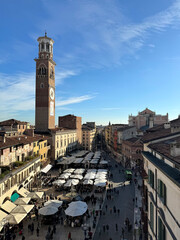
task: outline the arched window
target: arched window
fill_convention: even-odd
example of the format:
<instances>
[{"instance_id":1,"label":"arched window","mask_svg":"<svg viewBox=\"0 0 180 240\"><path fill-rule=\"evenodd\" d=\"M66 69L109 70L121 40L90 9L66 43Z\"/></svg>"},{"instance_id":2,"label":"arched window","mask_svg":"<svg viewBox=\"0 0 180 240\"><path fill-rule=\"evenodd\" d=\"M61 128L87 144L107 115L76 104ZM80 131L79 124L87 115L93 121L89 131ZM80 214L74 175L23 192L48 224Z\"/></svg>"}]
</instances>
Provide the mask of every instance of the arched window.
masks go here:
<instances>
[{"instance_id":1,"label":"arched window","mask_svg":"<svg viewBox=\"0 0 180 240\"><path fill-rule=\"evenodd\" d=\"M45 45L44 47L44 42L42 42L41 45L41 50L45 50L44 49Z\"/></svg>"},{"instance_id":2,"label":"arched window","mask_svg":"<svg viewBox=\"0 0 180 240\"><path fill-rule=\"evenodd\" d=\"M47 43L46 46L46 51L50 52L49 51L49 43Z\"/></svg>"}]
</instances>

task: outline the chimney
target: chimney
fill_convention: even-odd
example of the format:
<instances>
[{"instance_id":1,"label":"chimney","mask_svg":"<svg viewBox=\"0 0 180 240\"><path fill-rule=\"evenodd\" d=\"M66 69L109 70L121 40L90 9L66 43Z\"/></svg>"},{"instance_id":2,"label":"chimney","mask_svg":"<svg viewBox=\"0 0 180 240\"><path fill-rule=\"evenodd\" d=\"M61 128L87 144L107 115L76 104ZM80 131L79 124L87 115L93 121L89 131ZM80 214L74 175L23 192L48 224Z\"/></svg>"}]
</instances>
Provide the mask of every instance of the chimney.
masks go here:
<instances>
[{"instance_id":1,"label":"chimney","mask_svg":"<svg viewBox=\"0 0 180 240\"><path fill-rule=\"evenodd\" d=\"M168 123L164 123L164 129L169 129L171 127L170 122L166 122Z\"/></svg>"},{"instance_id":2,"label":"chimney","mask_svg":"<svg viewBox=\"0 0 180 240\"><path fill-rule=\"evenodd\" d=\"M170 147L170 154L174 157L180 156L180 144L175 141L175 142L172 143Z\"/></svg>"}]
</instances>

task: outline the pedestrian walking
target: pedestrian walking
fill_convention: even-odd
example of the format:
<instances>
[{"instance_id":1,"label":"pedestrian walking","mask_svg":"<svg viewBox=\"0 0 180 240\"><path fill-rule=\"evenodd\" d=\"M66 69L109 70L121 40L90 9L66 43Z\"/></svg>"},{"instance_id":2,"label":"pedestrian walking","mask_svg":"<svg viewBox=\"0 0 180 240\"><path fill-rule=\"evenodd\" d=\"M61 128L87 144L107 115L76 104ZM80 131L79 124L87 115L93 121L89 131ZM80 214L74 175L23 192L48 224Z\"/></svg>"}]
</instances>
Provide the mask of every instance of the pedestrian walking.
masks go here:
<instances>
[{"instance_id":1,"label":"pedestrian walking","mask_svg":"<svg viewBox=\"0 0 180 240\"><path fill-rule=\"evenodd\" d=\"M112 214L112 208L110 208L110 214Z\"/></svg>"},{"instance_id":2,"label":"pedestrian walking","mask_svg":"<svg viewBox=\"0 0 180 240\"><path fill-rule=\"evenodd\" d=\"M106 230L109 231L109 225L107 223L106 228Z\"/></svg>"},{"instance_id":3,"label":"pedestrian walking","mask_svg":"<svg viewBox=\"0 0 180 240\"><path fill-rule=\"evenodd\" d=\"M116 231L118 231L118 225L116 223L115 227L116 225Z\"/></svg>"},{"instance_id":4,"label":"pedestrian walking","mask_svg":"<svg viewBox=\"0 0 180 240\"><path fill-rule=\"evenodd\" d=\"M25 240L25 236L23 234L22 239L23 240Z\"/></svg>"},{"instance_id":5,"label":"pedestrian walking","mask_svg":"<svg viewBox=\"0 0 180 240\"><path fill-rule=\"evenodd\" d=\"M103 232L105 232L106 228L104 224L103 225Z\"/></svg>"},{"instance_id":6,"label":"pedestrian walking","mask_svg":"<svg viewBox=\"0 0 180 240\"><path fill-rule=\"evenodd\" d=\"M39 236L39 230L38 226L36 230L37 236L38 238Z\"/></svg>"},{"instance_id":7,"label":"pedestrian walking","mask_svg":"<svg viewBox=\"0 0 180 240\"><path fill-rule=\"evenodd\" d=\"M68 240L72 240L71 236L71 232L69 232L68 235Z\"/></svg>"},{"instance_id":8,"label":"pedestrian walking","mask_svg":"<svg viewBox=\"0 0 180 240\"><path fill-rule=\"evenodd\" d=\"M53 225L53 232L55 235L56 231L56 225Z\"/></svg>"},{"instance_id":9,"label":"pedestrian walking","mask_svg":"<svg viewBox=\"0 0 180 240\"><path fill-rule=\"evenodd\" d=\"M108 206L106 205L105 207L107 212L107 208Z\"/></svg>"},{"instance_id":10,"label":"pedestrian walking","mask_svg":"<svg viewBox=\"0 0 180 240\"><path fill-rule=\"evenodd\" d=\"M123 239L124 239L124 229L123 227L121 231L122 235Z\"/></svg>"}]
</instances>

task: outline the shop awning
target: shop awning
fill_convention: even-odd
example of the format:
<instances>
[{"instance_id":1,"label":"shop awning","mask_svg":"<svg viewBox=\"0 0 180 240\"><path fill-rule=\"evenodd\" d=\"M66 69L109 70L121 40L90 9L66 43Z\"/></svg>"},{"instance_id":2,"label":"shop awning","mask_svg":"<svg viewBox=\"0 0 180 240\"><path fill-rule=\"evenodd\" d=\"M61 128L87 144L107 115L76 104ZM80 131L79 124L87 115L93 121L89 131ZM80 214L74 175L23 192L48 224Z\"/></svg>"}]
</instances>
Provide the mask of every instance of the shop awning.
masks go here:
<instances>
[{"instance_id":1,"label":"shop awning","mask_svg":"<svg viewBox=\"0 0 180 240\"><path fill-rule=\"evenodd\" d=\"M11 197L10 201L11 200L13 202L14 202L21 196L17 193L14 193Z\"/></svg>"},{"instance_id":2,"label":"shop awning","mask_svg":"<svg viewBox=\"0 0 180 240\"><path fill-rule=\"evenodd\" d=\"M19 189L18 192L22 197L27 197L27 196L29 193L30 192L26 189L22 187L22 188Z\"/></svg>"},{"instance_id":3,"label":"shop awning","mask_svg":"<svg viewBox=\"0 0 180 240\"><path fill-rule=\"evenodd\" d=\"M52 168L52 165L50 164L49 163L46 167L41 170L41 172L46 173Z\"/></svg>"},{"instance_id":4,"label":"shop awning","mask_svg":"<svg viewBox=\"0 0 180 240\"><path fill-rule=\"evenodd\" d=\"M16 205L8 200L1 206L2 209L9 213L16 207Z\"/></svg>"},{"instance_id":5,"label":"shop awning","mask_svg":"<svg viewBox=\"0 0 180 240\"><path fill-rule=\"evenodd\" d=\"M18 213L16 214L9 214L6 218L6 219L9 223L10 224L15 225L20 223L27 215L27 214Z\"/></svg>"},{"instance_id":6,"label":"shop awning","mask_svg":"<svg viewBox=\"0 0 180 240\"><path fill-rule=\"evenodd\" d=\"M1 210L0 211L0 221L1 221L9 214L7 214Z\"/></svg>"}]
</instances>

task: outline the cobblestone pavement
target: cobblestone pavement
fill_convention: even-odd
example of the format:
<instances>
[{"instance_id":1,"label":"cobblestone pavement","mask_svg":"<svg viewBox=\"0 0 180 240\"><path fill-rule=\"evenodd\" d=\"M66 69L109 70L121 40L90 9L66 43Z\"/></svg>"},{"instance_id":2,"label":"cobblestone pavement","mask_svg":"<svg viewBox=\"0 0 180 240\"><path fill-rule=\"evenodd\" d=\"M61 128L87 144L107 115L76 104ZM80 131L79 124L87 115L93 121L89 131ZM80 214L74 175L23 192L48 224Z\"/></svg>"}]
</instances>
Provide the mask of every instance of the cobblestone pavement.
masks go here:
<instances>
[{"instance_id":1,"label":"cobblestone pavement","mask_svg":"<svg viewBox=\"0 0 180 240\"><path fill-rule=\"evenodd\" d=\"M105 215L101 216L94 235L94 240L119 240L123 239L122 234L122 228L126 229L125 230L124 235L124 239L132 240L133 238L133 229L129 233L128 231L125 227L124 223L127 216L129 220L131 225L133 225L134 219L134 206L133 199L135 196L134 189L134 185L132 182L130 185L129 181L125 182L125 187L124 184L125 179L124 174L124 168L118 165L117 169L115 166L116 162L112 159L111 160L112 166L111 171L114 177L110 179L110 184L113 184L113 188L117 190L119 190L119 194L115 193L111 194L114 198L110 200L106 198L105 202L104 203L103 210L105 213ZM115 205L116 209L120 209L120 213L118 216L117 210L114 214L113 208ZM103 225L107 225L108 224L109 228L108 232L107 230L103 231ZM117 230L116 227L116 223L117 225ZM107 209L106 211L106 207L107 205ZM111 214L111 210L112 208L112 212Z\"/></svg>"}]
</instances>

